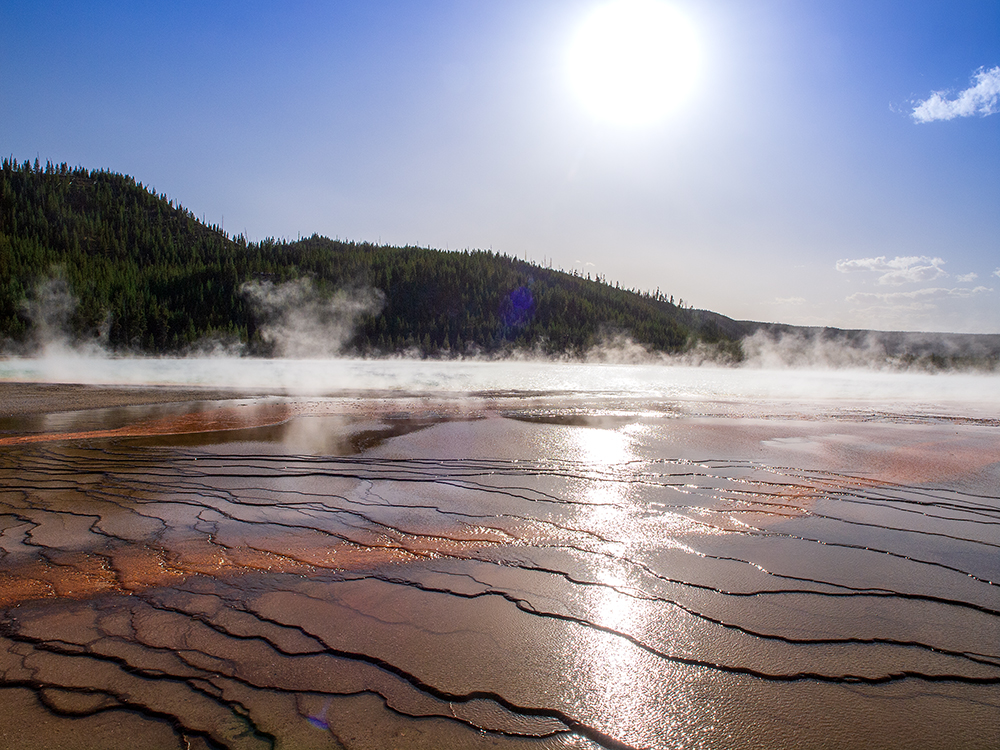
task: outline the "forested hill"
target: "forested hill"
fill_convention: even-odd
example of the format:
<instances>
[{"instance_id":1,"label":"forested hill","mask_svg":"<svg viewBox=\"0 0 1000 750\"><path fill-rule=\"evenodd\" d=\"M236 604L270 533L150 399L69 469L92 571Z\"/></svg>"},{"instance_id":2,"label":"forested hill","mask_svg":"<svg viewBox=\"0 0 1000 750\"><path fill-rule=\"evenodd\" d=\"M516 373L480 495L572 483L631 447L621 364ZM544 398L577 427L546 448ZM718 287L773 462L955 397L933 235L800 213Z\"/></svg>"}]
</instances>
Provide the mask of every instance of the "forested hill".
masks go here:
<instances>
[{"instance_id":1,"label":"forested hill","mask_svg":"<svg viewBox=\"0 0 1000 750\"><path fill-rule=\"evenodd\" d=\"M486 251L457 252L337 241L315 235L305 240L250 242L198 221L192 212L119 173L4 160L0 177L0 342L7 351L30 351L45 338L59 335L73 342L93 340L119 352L182 353L206 341L220 342L253 354L309 354L309 350L284 347L295 335L312 337L318 351L375 355L414 351L433 356L525 350L577 355L622 336L653 352L679 352L705 344L725 357L740 358L739 331L728 318L681 307L660 291L640 293Z\"/></svg>"}]
</instances>

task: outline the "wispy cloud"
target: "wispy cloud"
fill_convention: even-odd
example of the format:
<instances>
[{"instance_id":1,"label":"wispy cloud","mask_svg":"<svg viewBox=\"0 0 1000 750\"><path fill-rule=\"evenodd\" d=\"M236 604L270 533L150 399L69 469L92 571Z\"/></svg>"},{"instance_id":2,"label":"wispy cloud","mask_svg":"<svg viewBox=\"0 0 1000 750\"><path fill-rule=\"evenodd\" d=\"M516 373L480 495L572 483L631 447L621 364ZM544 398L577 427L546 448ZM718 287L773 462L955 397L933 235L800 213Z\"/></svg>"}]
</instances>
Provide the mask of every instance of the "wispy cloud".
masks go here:
<instances>
[{"instance_id":1,"label":"wispy cloud","mask_svg":"<svg viewBox=\"0 0 1000 750\"><path fill-rule=\"evenodd\" d=\"M892 306L899 305L906 305L916 309L933 307L936 301L952 298L969 298L979 294L992 292L994 290L981 285L974 288L928 288L905 292L877 293L858 292L849 296L846 301L857 304L880 304Z\"/></svg>"},{"instance_id":2,"label":"wispy cloud","mask_svg":"<svg viewBox=\"0 0 1000 750\"><path fill-rule=\"evenodd\" d=\"M957 282L962 283L969 283L975 280L979 276L975 272L971 272L963 275L957 275L954 277Z\"/></svg>"},{"instance_id":3,"label":"wispy cloud","mask_svg":"<svg viewBox=\"0 0 1000 750\"><path fill-rule=\"evenodd\" d=\"M997 103L1000 96L1000 65L987 70L981 67L974 75L972 86L960 92L953 100L945 98L947 92L935 91L930 97L915 104L912 114L913 119L919 123L923 123L971 116L977 114L984 116L993 114L1000 110Z\"/></svg>"},{"instance_id":4,"label":"wispy cloud","mask_svg":"<svg viewBox=\"0 0 1000 750\"><path fill-rule=\"evenodd\" d=\"M997 277L1000 278L1000 268L997 268L993 273L992 275Z\"/></svg>"},{"instance_id":5,"label":"wispy cloud","mask_svg":"<svg viewBox=\"0 0 1000 750\"><path fill-rule=\"evenodd\" d=\"M845 273L860 271L876 272L881 274L877 280L880 285L898 285L906 283L924 282L948 275L941 267L946 262L939 257L917 256L896 257L888 261L884 255L879 257L837 261L836 270Z\"/></svg>"},{"instance_id":6,"label":"wispy cloud","mask_svg":"<svg viewBox=\"0 0 1000 750\"><path fill-rule=\"evenodd\" d=\"M796 305L800 305L805 303L807 301L801 297L789 297L787 298L776 298L775 302L779 304Z\"/></svg>"}]
</instances>

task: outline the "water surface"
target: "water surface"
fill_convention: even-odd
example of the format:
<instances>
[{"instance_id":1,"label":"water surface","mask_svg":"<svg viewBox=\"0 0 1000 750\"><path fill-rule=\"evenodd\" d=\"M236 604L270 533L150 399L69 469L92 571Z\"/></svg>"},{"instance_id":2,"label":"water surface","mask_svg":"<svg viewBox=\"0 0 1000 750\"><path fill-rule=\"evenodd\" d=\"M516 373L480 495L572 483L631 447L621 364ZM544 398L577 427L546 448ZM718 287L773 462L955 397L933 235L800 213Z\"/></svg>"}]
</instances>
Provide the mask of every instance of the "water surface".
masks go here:
<instances>
[{"instance_id":1,"label":"water surface","mask_svg":"<svg viewBox=\"0 0 1000 750\"><path fill-rule=\"evenodd\" d=\"M304 365L294 390L294 363L282 362L211 384L199 367L162 366L154 383L255 386L265 391L251 397L10 417L0 427L0 744L21 747L305 748L458 747L994 747L1000 744L1000 448L994 379L851 373L774 374L675 368L523 364L333 363ZM127 364L106 382L142 382L147 363ZM34 365L6 362L8 380Z\"/></svg>"}]
</instances>

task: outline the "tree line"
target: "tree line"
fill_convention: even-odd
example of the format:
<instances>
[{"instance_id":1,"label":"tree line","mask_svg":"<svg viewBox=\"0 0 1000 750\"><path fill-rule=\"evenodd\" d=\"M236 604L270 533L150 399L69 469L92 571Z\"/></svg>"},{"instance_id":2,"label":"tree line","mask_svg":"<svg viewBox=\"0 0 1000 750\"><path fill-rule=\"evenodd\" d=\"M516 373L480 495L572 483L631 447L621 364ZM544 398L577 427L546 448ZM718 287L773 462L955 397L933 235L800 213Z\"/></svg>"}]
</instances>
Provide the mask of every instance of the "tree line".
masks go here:
<instances>
[{"instance_id":1,"label":"tree line","mask_svg":"<svg viewBox=\"0 0 1000 750\"><path fill-rule=\"evenodd\" d=\"M269 238L255 243L198 220L192 212L121 173L7 159L0 170L0 335L9 349L29 350L38 335L37 311L45 281L58 278L71 292L73 303L61 324L72 341L97 339L115 352L182 353L206 338L238 342L247 353L273 354L273 344L262 334L266 319L245 290L248 283L278 284L308 277L317 295L328 298L344 288L380 290L383 306L360 315L345 345L347 353L375 356L415 350L428 357L531 349L550 354L580 355L610 336L621 334L652 351L675 353L703 343L739 359L738 332L727 330L728 318L684 307L661 293L641 294L490 251L451 252L411 246L399 247L328 239L317 235L291 242Z\"/></svg>"}]
</instances>

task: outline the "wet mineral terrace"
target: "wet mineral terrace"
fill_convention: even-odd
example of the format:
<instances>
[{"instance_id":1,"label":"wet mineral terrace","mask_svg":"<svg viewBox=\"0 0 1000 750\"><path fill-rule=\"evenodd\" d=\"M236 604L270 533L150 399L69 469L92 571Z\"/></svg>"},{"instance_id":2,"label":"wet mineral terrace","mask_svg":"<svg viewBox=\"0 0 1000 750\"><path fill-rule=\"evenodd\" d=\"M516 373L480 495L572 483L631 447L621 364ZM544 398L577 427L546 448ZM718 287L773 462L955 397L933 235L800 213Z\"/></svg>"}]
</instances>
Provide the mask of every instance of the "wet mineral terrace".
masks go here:
<instances>
[{"instance_id":1,"label":"wet mineral terrace","mask_svg":"<svg viewBox=\"0 0 1000 750\"><path fill-rule=\"evenodd\" d=\"M1000 425L982 418L914 417L847 409L805 414L721 411L666 403L586 403L496 394L475 400L247 398L25 413L0 420L0 746L14 748L601 748L998 747L1000 738Z\"/></svg>"}]
</instances>

